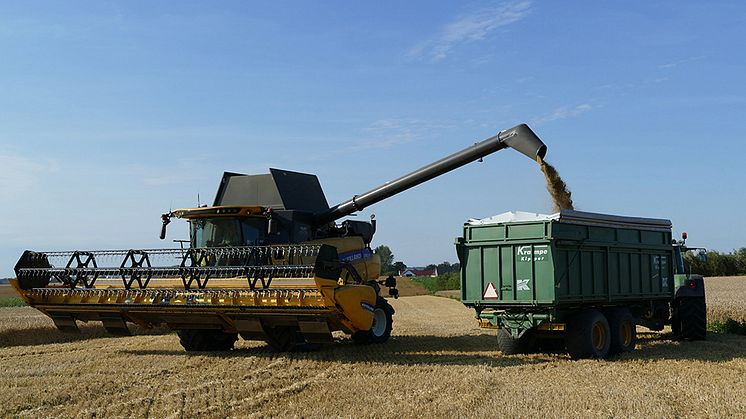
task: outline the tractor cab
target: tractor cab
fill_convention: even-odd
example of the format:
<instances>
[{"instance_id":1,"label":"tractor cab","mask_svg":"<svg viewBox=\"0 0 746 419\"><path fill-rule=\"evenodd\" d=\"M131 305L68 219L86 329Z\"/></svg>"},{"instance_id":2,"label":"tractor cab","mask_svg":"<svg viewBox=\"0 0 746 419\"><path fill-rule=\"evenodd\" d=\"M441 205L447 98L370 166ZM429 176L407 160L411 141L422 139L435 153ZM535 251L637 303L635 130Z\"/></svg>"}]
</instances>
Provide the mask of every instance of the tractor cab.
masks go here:
<instances>
[{"instance_id":1,"label":"tractor cab","mask_svg":"<svg viewBox=\"0 0 746 419\"><path fill-rule=\"evenodd\" d=\"M673 240L674 260L675 273L688 276L691 275L691 267L686 267L684 255L688 252L696 253L696 257L703 263L707 263L707 250L704 248L686 246L686 240L688 236L686 232L682 232L681 240Z\"/></svg>"}]
</instances>

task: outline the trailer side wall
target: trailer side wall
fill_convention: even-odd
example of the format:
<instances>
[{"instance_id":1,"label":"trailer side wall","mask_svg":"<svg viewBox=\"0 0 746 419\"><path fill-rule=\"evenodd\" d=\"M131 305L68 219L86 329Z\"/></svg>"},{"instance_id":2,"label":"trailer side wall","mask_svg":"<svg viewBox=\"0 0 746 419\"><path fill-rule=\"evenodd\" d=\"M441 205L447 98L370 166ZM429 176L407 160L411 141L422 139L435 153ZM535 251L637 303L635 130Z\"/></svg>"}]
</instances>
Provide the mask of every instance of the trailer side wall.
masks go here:
<instances>
[{"instance_id":1,"label":"trailer side wall","mask_svg":"<svg viewBox=\"0 0 746 419\"><path fill-rule=\"evenodd\" d=\"M613 304L638 300L669 299L673 292L673 259L670 228L637 228L611 223L574 223L557 220L536 221L464 226L464 236L457 241L457 249L462 266L461 279L462 300L466 305L490 308L574 306L588 304Z\"/></svg>"}]
</instances>

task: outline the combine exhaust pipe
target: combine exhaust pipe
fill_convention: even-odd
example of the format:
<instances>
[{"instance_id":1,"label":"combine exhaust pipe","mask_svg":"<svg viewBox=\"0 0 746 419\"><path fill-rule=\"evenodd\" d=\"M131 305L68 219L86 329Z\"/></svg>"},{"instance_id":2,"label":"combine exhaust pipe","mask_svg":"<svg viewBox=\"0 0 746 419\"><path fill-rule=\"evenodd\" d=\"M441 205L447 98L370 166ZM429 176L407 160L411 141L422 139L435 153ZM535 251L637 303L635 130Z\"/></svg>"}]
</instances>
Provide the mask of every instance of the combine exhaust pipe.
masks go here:
<instances>
[{"instance_id":1,"label":"combine exhaust pipe","mask_svg":"<svg viewBox=\"0 0 746 419\"><path fill-rule=\"evenodd\" d=\"M322 225L337 220L420 184L498 151L509 147L515 149L533 160L546 155L547 147L526 124L520 124L512 128L500 132L492 137L389 182L350 199L316 215L315 220L317 225Z\"/></svg>"}]
</instances>

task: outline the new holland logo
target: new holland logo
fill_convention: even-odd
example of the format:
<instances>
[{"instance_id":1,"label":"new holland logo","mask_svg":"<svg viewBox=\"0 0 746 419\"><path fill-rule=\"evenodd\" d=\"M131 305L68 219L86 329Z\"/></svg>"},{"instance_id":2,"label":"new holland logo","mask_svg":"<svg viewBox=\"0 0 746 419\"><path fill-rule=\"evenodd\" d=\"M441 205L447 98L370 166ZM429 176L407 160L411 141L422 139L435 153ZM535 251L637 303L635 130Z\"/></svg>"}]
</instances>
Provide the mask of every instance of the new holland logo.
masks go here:
<instances>
[{"instance_id":1,"label":"new holland logo","mask_svg":"<svg viewBox=\"0 0 746 419\"><path fill-rule=\"evenodd\" d=\"M375 311L375 307L372 305L368 303L363 301L362 303L361 301L361 307L366 310L370 312L374 312Z\"/></svg>"},{"instance_id":2,"label":"new holland logo","mask_svg":"<svg viewBox=\"0 0 746 419\"><path fill-rule=\"evenodd\" d=\"M517 280L516 285L516 290L519 291L530 291L530 288L528 284L530 280L531 279L523 279L521 280Z\"/></svg>"}]
</instances>

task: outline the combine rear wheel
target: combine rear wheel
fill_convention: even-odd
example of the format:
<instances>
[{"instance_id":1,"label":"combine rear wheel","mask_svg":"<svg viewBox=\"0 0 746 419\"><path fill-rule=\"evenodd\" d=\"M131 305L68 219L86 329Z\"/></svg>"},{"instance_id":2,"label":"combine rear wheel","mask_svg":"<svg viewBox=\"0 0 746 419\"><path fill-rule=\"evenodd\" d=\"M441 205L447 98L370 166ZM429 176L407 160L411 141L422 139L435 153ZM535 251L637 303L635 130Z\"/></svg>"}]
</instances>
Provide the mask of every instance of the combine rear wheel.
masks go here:
<instances>
[{"instance_id":1,"label":"combine rear wheel","mask_svg":"<svg viewBox=\"0 0 746 419\"><path fill-rule=\"evenodd\" d=\"M359 344L376 343L382 343L388 340L392 331L394 310L385 298L378 296L374 312L374 317L373 324L370 330L357 332L352 336L354 341Z\"/></svg>"},{"instance_id":2,"label":"combine rear wheel","mask_svg":"<svg viewBox=\"0 0 746 419\"><path fill-rule=\"evenodd\" d=\"M678 327L678 331L681 338L689 340L705 340L707 323L706 316L706 303L704 297L687 297L681 299L679 303L677 319L679 323Z\"/></svg>"},{"instance_id":3,"label":"combine rear wheel","mask_svg":"<svg viewBox=\"0 0 746 419\"><path fill-rule=\"evenodd\" d=\"M611 340L609 323L604 315L596 310L588 310L580 312L576 315L568 322L565 334L565 345L570 355L573 359L591 358L603 358L608 355Z\"/></svg>"},{"instance_id":4,"label":"combine rear wheel","mask_svg":"<svg viewBox=\"0 0 746 419\"><path fill-rule=\"evenodd\" d=\"M233 348L238 336L237 333L227 333L220 330L190 329L185 329L176 331L181 343L185 350L190 352L217 351L226 351Z\"/></svg>"}]
</instances>

